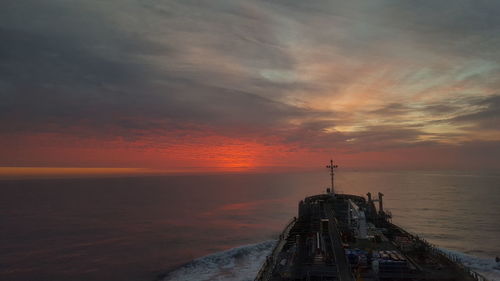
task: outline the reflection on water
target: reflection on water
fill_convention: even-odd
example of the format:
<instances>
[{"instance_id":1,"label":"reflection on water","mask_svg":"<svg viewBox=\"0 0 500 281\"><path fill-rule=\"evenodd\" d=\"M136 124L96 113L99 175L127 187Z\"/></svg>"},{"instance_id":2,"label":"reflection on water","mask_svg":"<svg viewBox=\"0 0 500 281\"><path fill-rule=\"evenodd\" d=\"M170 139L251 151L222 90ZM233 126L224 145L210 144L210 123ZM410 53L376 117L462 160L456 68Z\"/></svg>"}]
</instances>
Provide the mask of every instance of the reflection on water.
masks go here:
<instances>
[{"instance_id":1,"label":"reflection on water","mask_svg":"<svg viewBox=\"0 0 500 281\"><path fill-rule=\"evenodd\" d=\"M298 202L302 197L324 191L330 181L327 172L302 174L182 176L102 179L70 179L27 181L0 181L1 192L0 203L2 234L0 245L1 257L0 280L128 280L151 280L164 271L197 257L241 245L256 243L274 238L288 220L296 214ZM455 173L393 172L340 172L337 176L337 185L343 192L363 195L369 191L373 193L380 191L385 194L385 206L392 210L395 222L445 248L479 256L490 257L500 254L500 243L497 238L500 234L500 177L493 175L462 175Z\"/></svg>"}]
</instances>

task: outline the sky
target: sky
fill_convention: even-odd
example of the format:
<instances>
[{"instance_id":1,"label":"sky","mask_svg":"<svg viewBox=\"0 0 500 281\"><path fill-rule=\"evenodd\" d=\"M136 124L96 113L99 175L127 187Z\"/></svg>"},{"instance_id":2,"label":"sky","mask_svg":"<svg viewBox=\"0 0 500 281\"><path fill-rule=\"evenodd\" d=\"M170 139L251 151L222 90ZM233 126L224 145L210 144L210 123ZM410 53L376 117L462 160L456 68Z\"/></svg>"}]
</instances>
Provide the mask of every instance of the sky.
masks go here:
<instances>
[{"instance_id":1,"label":"sky","mask_svg":"<svg viewBox=\"0 0 500 281\"><path fill-rule=\"evenodd\" d=\"M269 171L321 167L332 157L343 167L360 169L500 169L500 1L420 1L371 1L221 0L206 1L140 0L2 0L0 4L0 167L8 174L17 166L29 172L39 167L46 169L133 169L170 172Z\"/></svg>"}]
</instances>

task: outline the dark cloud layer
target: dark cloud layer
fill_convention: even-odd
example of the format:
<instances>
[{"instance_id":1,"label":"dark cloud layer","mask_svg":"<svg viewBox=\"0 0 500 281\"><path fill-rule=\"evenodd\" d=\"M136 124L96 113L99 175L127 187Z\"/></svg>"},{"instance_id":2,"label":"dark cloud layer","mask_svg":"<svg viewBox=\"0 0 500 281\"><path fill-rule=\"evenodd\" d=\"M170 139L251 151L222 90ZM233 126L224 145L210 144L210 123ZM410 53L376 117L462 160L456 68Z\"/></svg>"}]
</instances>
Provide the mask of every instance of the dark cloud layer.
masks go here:
<instances>
[{"instance_id":1,"label":"dark cloud layer","mask_svg":"<svg viewBox=\"0 0 500 281\"><path fill-rule=\"evenodd\" d=\"M476 112L468 114L460 115L449 120L450 122L455 123L469 125L474 129L483 129L500 130L500 95L495 95L477 101L474 105L481 109Z\"/></svg>"},{"instance_id":2,"label":"dark cloud layer","mask_svg":"<svg viewBox=\"0 0 500 281\"><path fill-rule=\"evenodd\" d=\"M185 130L206 130L221 135L255 137L273 135L285 143L292 143L314 150L335 143L352 151L366 151L435 144L500 141L498 128L500 71L500 17L500 4L496 1L314 1L173 1L9 1L0 3L0 134L69 133L86 137L114 137L139 138L149 135L166 135Z\"/></svg>"}]
</instances>

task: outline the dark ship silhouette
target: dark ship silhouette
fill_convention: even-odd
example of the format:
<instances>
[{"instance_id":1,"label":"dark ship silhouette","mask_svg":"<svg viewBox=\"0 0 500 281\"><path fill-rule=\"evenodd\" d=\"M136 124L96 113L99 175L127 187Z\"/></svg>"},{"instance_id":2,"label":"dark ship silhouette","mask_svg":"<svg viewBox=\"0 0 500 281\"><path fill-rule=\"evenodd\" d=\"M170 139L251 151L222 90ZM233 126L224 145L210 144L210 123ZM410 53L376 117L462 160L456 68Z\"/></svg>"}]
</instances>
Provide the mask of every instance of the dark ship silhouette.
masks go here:
<instances>
[{"instance_id":1,"label":"dark ship silhouette","mask_svg":"<svg viewBox=\"0 0 500 281\"><path fill-rule=\"evenodd\" d=\"M330 171L331 179L331 187L327 189L326 193L307 197L299 203L298 217L294 217L283 230L275 247L256 276L255 281L289 281L296 280L313 281L317 280L326 281L334 280L345 281L363 280L368 281L416 281L420 280L431 281L487 281L484 277L461 264L459 259L445 253L418 236L410 233L391 222L392 214L383 208L383 193L379 193L375 200L369 192L366 197L336 193L334 183L334 169L338 167L332 160L327 167Z\"/></svg>"}]
</instances>

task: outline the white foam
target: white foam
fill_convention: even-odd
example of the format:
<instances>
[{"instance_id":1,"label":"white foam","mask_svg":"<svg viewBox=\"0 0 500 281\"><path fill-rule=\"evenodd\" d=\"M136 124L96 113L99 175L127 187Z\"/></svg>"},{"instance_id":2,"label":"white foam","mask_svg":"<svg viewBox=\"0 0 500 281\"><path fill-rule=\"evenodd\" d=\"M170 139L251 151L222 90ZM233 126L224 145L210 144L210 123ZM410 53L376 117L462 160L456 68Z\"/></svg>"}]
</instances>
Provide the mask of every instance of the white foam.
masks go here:
<instances>
[{"instance_id":1,"label":"white foam","mask_svg":"<svg viewBox=\"0 0 500 281\"><path fill-rule=\"evenodd\" d=\"M220 252L196 259L189 263L167 274L163 281L240 281L249 281L253 280L264 261L267 255L269 255L277 241L267 241L261 243L243 246Z\"/></svg>"},{"instance_id":2,"label":"white foam","mask_svg":"<svg viewBox=\"0 0 500 281\"><path fill-rule=\"evenodd\" d=\"M445 253L454 255L459 259L462 264L479 273L491 281L500 281L500 263L497 263L494 258L482 258L462 253L461 252L444 249L439 249Z\"/></svg>"},{"instance_id":3,"label":"white foam","mask_svg":"<svg viewBox=\"0 0 500 281\"><path fill-rule=\"evenodd\" d=\"M189 263L167 274L163 281L252 281L266 258L270 253L277 242L273 240L251 245L242 246L196 259ZM444 249L440 249L445 253L454 255L459 258L464 265L481 274L491 281L500 281L500 264L495 262L494 258L482 258L455 251Z\"/></svg>"}]
</instances>

